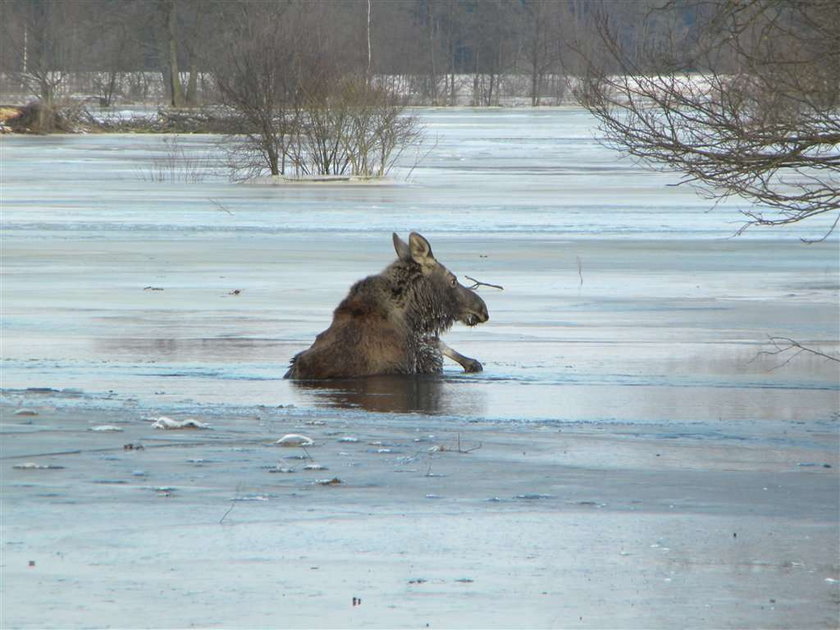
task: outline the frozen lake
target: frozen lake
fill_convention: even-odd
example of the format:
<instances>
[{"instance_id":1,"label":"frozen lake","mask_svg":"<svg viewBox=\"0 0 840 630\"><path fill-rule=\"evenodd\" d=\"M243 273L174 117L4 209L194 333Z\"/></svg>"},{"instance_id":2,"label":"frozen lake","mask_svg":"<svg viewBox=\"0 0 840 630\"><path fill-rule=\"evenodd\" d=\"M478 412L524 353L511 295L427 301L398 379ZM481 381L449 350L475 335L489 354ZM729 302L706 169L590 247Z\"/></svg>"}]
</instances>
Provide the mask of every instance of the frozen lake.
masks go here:
<instances>
[{"instance_id":1,"label":"frozen lake","mask_svg":"<svg viewBox=\"0 0 840 630\"><path fill-rule=\"evenodd\" d=\"M837 365L804 353L784 366L787 356L766 356L768 336L790 337L824 351L838 352L838 239L805 246L798 239L822 236L828 223L733 234L743 222L733 201L714 208L688 187L674 187L676 175L653 172L596 143L590 116L575 108L530 111L422 110L428 138L420 153L405 156L391 186L276 187L235 184L211 166L219 154L214 136L181 136L178 142L194 161L195 182L157 181L186 173L166 170L167 138L153 135L3 137L3 387L11 399L21 389L71 390L81 401L188 409L207 404L293 406L321 413L416 411L470 418L509 420L612 421L827 420L838 410ZM288 359L328 325L332 310L355 280L380 270L394 258L389 235L415 230L429 238L439 259L454 272L506 287L504 291L481 289L492 318L473 330L458 325L447 338L452 346L484 363L482 375L463 375L450 363L444 378L400 384L371 382L320 389L302 388L281 379Z\"/></svg>"},{"instance_id":2,"label":"frozen lake","mask_svg":"<svg viewBox=\"0 0 840 630\"><path fill-rule=\"evenodd\" d=\"M175 627L536 628L835 628L838 609L838 364L812 354L770 354L769 336L788 337L823 352L838 355L838 238L805 246L799 239L823 236L827 224L758 231L731 238L742 222L733 203L714 209L671 176L642 169L596 143L589 117L576 109L528 111L424 110L429 152L417 166L409 155L393 186L262 186L233 184L213 168L216 138L190 135L178 141L199 168L188 181L159 181L170 138L146 135L2 137L2 391L0 397L2 489L0 626L12 628ZM456 325L446 342L483 363L484 373L465 375L452 363L440 379L366 379L311 388L282 380L289 358L310 344L354 281L384 268L393 258L391 232L428 236L437 258L456 273L505 287L481 289L491 320L475 329ZM159 415L199 419L208 430L161 431L151 423ZM275 446L286 433L304 433L314 444L304 449Z\"/></svg>"}]
</instances>

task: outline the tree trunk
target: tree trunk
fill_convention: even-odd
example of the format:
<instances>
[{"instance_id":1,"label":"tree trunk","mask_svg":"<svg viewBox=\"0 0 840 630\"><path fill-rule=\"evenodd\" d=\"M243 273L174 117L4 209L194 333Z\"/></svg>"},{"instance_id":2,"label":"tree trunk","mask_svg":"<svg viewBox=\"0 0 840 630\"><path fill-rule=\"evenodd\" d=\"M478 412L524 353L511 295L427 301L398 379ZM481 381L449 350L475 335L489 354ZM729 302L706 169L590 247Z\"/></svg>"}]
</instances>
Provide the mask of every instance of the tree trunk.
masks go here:
<instances>
[{"instance_id":1,"label":"tree trunk","mask_svg":"<svg viewBox=\"0 0 840 630\"><path fill-rule=\"evenodd\" d=\"M54 129L54 121L55 117L54 102L54 90L49 78L45 76L39 77L40 91L40 105L36 110L36 120L35 131L38 133L51 133Z\"/></svg>"},{"instance_id":2,"label":"tree trunk","mask_svg":"<svg viewBox=\"0 0 840 630\"><path fill-rule=\"evenodd\" d=\"M272 148L274 147L267 147L267 155L269 163L269 168L271 175L275 176L280 175L279 162L277 151Z\"/></svg>"},{"instance_id":3,"label":"tree trunk","mask_svg":"<svg viewBox=\"0 0 840 630\"><path fill-rule=\"evenodd\" d=\"M438 105L436 65L435 50L436 43L435 38L435 22L431 3L429 3L428 8L429 31L430 75L429 74L431 100L434 105Z\"/></svg>"},{"instance_id":4,"label":"tree trunk","mask_svg":"<svg viewBox=\"0 0 840 630\"><path fill-rule=\"evenodd\" d=\"M104 97L104 101L103 105L110 107L113 103L114 98L114 94L116 90L118 75L117 71L112 70L108 74L108 81Z\"/></svg>"},{"instance_id":5,"label":"tree trunk","mask_svg":"<svg viewBox=\"0 0 840 630\"><path fill-rule=\"evenodd\" d=\"M371 81L372 63L371 31L371 0L367 0L367 15L366 28L367 50L366 82L369 86Z\"/></svg>"},{"instance_id":6,"label":"tree trunk","mask_svg":"<svg viewBox=\"0 0 840 630\"><path fill-rule=\"evenodd\" d=\"M189 107L196 107L198 104L198 91L197 86L198 72L194 62L191 59L186 95L186 105Z\"/></svg>"},{"instance_id":7,"label":"tree trunk","mask_svg":"<svg viewBox=\"0 0 840 630\"><path fill-rule=\"evenodd\" d=\"M541 59L540 50L542 43L541 39L543 28L542 22L543 18L543 6L541 2L537 2L532 6L533 16L533 29L530 54L531 72L531 105L535 106L539 105L539 92Z\"/></svg>"},{"instance_id":8,"label":"tree trunk","mask_svg":"<svg viewBox=\"0 0 840 630\"><path fill-rule=\"evenodd\" d=\"M180 77L178 62L177 21L177 15L176 10L177 0L168 0L165 5L166 15L168 54L168 82L170 89L170 102L173 107L179 108L184 106L184 100Z\"/></svg>"},{"instance_id":9,"label":"tree trunk","mask_svg":"<svg viewBox=\"0 0 840 630\"><path fill-rule=\"evenodd\" d=\"M531 106L537 106L540 104L539 91L539 74L535 63L532 68L531 79Z\"/></svg>"}]
</instances>

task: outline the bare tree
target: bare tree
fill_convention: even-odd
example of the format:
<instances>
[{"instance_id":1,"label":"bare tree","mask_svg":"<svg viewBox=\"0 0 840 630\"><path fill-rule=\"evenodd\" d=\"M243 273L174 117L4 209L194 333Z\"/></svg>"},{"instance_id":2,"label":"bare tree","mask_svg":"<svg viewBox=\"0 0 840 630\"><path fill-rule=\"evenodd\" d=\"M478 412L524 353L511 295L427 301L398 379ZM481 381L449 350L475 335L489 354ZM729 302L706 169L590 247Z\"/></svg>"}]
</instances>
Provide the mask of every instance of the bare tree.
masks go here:
<instances>
[{"instance_id":1,"label":"bare tree","mask_svg":"<svg viewBox=\"0 0 840 630\"><path fill-rule=\"evenodd\" d=\"M3 37L11 44L11 51L14 56L11 70L20 82L38 101L31 127L33 131L46 132L52 131L56 123L56 101L61 94L62 88L79 52L79 46L69 32L68 23L79 29L81 21L77 19L80 7L51 0L38 2L15 0L3 3L2 10Z\"/></svg>"},{"instance_id":2,"label":"bare tree","mask_svg":"<svg viewBox=\"0 0 840 630\"><path fill-rule=\"evenodd\" d=\"M356 33L347 33L347 21L330 22L325 14L312 10L312 6L288 0L281 4L245 3L233 5L226 20L227 39L222 44L213 73L224 102L235 114L237 126L228 143L238 176L244 179L265 172L272 174L377 176L385 174L405 147L421 139L417 117L407 113L401 100L389 89L368 78L366 54L347 55L349 43L366 41L366 11L366 4L345 5L356 10ZM353 47L360 54L366 49L365 45Z\"/></svg>"},{"instance_id":3,"label":"bare tree","mask_svg":"<svg viewBox=\"0 0 840 630\"><path fill-rule=\"evenodd\" d=\"M292 163L297 173L324 175L348 175L364 177L380 177L387 173L404 150L420 141L422 134L418 118L406 111L400 99L385 87L370 84L362 76L345 76L322 82L317 90L305 86L306 97L297 115L298 129L288 148Z\"/></svg>"},{"instance_id":4,"label":"bare tree","mask_svg":"<svg viewBox=\"0 0 840 630\"><path fill-rule=\"evenodd\" d=\"M749 201L746 225L783 225L821 216L829 217L828 234L840 219L840 4L834 0L713 0L670 1L660 10L648 11L638 19L637 32L630 38L601 12L594 23L606 56L596 64L587 54L587 74L579 90L579 99L597 118L608 142L638 158L684 173L683 182L694 184L709 198L718 200L735 196Z\"/></svg>"},{"instance_id":5,"label":"bare tree","mask_svg":"<svg viewBox=\"0 0 840 630\"><path fill-rule=\"evenodd\" d=\"M0 6L0 71L13 79L13 91L20 93L24 100L30 100L22 115L17 118L13 126L37 133L47 133L55 131L71 131L86 120L86 112L82 104L86 85L80 85L79 74L96 66L97 59L93 50L97 48L102 21L98 3L91 2L63 2L59 0L5 0Z\"/></svg>"},{"instance_id":6,"label":"bare tree","mask_svg":"<svg viewBox=\"0 0 840 630\"><path fill-rule=\"evenodd\" d=\"M166 71L164 76L171 105L176 108L183 107L185 103L180 77L179 65L178 44L177 0L159 0L160 10L163 17L165 38L164 36L165 47Z\"/></svg>"},{"instance_id":7,"label":"bare tree","mask_svg":"<svg viewBox=\"0 0 840 630\"><path fill-rule=\"evenodd\" d=\"M296 131L295 104L299 94L300 47L297 40L304 35L288 2L274 4L245 3L233 5L227 19L226 37L221 41L213 60L213 75L223 103L237 114L240 127L231 131L245 139L243 144L233 138L234 158L244 179L265 170L274 175L285 173L288 144Z\"/></svg>"},{"instance_id":8,"label":"bare tree","mask_svg":"<svg viewBox=\"0 0 840 630\"><path fill-rule=\"evenodd\" d=\"M209 28L211 17L216 17L215 26L219 29L224 29L224 22L218 18L226 14L222 5L215 5L205 0L156 0L157 16L152 17L157 20L157 28L161 62L161 69L170 105L176 108L197 106L198 102L198 63L201 56L207 56L208 41L213 39L213 33ZM181 76L184 66L187 70L187 83L184 87Z\"/></svg>"},{"instance_id":9,"label":"bare tree","mask_svg":"<svg viewBox=\"0 0 840 630\"><path fill-rule=\"evenodd\" d=\"M417 116L406 111L401 99L387 88L382 86L360 85L358 81L351 80L347 89L348 95L343 99L350 107L350 131L344 144L344 150L348 156L351 172L356 175L367 176L382 176L388 173L402 153L408 148L422 142L422 129Z\"/></svg>"},{"instance_id":10,"label":"bare tree","mask_svg":"<svg viewBox=\"0 0 840 630\"><path fill-rule=\"evenodd\" d=\"M503 73L509 70L517 56L516 51L518 47L518 26L522 23L520 6L516 3L509 3L502 0L487 0L476 5L474 12L470 13L469 41L473 54L473 99L475 105L498 105L500 97L500 85Z\"/></svg>"},{"instance_id":11,"label":"bare tree","mask_svg":"<svg viewBox=\"0 0 840 630\"><path fill-rule=\"evenodd\" d=\"M536 106L540 105L542 87L546 76L549 72L558 70L561 54L561 41L560 36L563 26L563 19L568 17L565 3L554 0L529 0L523 4L525 15L524 22L530 32L524 46L526 61L530 76L530 91L531 105Z\"/></svg>"},{"instance_id":12,"label":"bare tree","mask_svg":"<svg viewBox=\"0 0 840 630\"><path fill-rule=\"evenodd\" d=\"M441 29L443 0L415 0L415 4L413 25L425 42L421 49L424 65L423 72L424 76L420 86L424 95L432 104L437 105L439 98L439 85L441 58L443 56L441 36Z\"/></svg>"},{"instance_id":13,"label":"bare tree","mask_svg":"<svg viewBox=\"0 0 840 630\"><path fill-rule=\"evenodd\" d=\"M137 25L147 23L148 6L140 2L127 2L123 0L88 0L83 4L95 17L91 18L94 27L89 46L85 50L83 67L91 76L91 88L98 97L100 105L111 106L119 95L126 96L125 83L137 82L143 74L144 45L141 36L144 30Z\"/></svg>"}]
</instances>

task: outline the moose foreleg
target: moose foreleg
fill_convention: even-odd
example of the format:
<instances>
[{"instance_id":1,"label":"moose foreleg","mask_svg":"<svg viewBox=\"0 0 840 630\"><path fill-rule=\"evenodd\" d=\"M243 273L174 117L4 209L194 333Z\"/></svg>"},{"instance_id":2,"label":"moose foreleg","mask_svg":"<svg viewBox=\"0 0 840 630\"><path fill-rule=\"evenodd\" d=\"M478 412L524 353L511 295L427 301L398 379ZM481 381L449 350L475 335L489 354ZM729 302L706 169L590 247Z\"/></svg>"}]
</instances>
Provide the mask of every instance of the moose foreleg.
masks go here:
<instances>
[{"instance_id":1,"label":"moose foreleg","mask_svg":"<svg viewBox=\"0 0 840 630\"><path fill-rule=\"evenodd\" d=\"M438 339L438 347L442 354L445 356L461 365L466 373L475 373L483 371L483 366L479 361L465 356L459 353L447 345L442 340Z\"/></svg>"}]
</instances>

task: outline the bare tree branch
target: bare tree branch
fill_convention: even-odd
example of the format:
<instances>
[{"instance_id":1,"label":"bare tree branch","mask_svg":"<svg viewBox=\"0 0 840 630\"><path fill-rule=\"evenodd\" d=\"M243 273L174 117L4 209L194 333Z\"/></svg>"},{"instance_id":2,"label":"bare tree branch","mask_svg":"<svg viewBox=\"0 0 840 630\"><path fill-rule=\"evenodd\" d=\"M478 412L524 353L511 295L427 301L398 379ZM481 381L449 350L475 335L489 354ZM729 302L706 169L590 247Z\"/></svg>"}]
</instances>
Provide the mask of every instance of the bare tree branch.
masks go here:
<instances>
[{"instance_id":1,"label":"bare tree branch","mask_svg":"<svg viewBox=\"0 0 840 630\"><path fill-rule=\"evenodd\" d=\"M743 211L749 225L785 225L827 214L840 214L840 3L827 0L794 1L768 0L733 2L726 0L697 0L689 2L671 2L643 17L653 33L640 48L629 50L604 14L596 20L595 30L603 43L607 62L588 57L587 73L578 90L579 101L597 117L606 143L642 160L684 174L681 182L696 186L708 199L742 198L753 205ZM679 20L688 14L695 21L689 26Z\"/></svg>"},{"instance_id":2,"label":"bare tree branch","mask_svg":"<svg viewBox=\"0 0 840 630\"><path fill-rule=\"evenodd\" d=\"M772 371L778 369L786 365L801 354L805 353L815 355L834 362L840 362L840 358L830 355L806 346L788 337L770 336L768 338L774 349L759 352L756 357L763 356L784 356L786 360L770 369Z\"/></svg>"}]
</instances>

